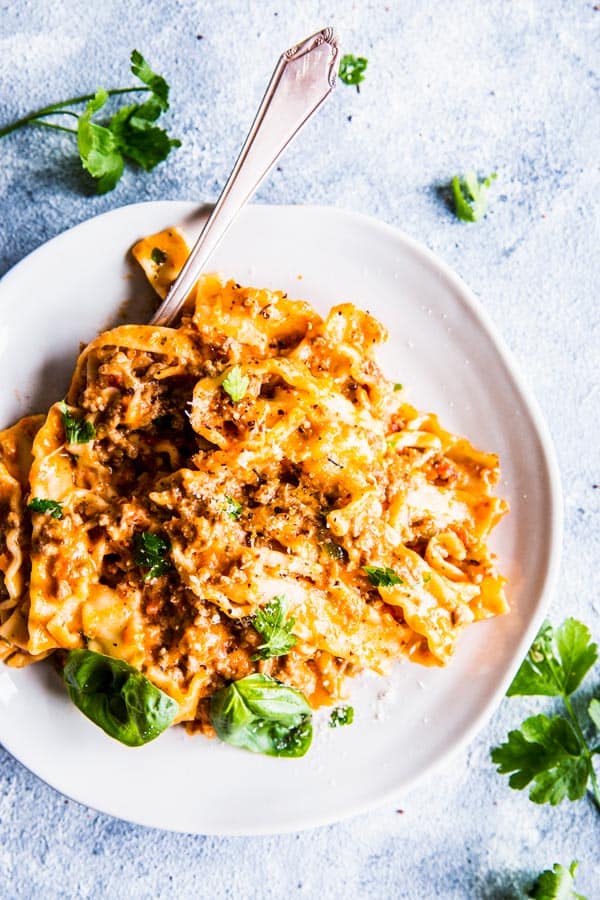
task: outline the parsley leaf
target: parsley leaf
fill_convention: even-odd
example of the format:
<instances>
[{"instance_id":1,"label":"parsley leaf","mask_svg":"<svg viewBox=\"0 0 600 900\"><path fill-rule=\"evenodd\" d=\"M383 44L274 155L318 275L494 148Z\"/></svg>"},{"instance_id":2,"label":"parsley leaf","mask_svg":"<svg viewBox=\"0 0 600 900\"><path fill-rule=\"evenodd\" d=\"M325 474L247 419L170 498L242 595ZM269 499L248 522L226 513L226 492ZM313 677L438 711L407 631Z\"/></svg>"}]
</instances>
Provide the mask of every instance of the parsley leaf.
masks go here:
<instances>
[{"instance_id":1,"label":"parsley leaf","mask_svg":"<svg viewBox=\"0 0 600 900\"><path fill-rule=\"evenodd\" d=\"M474 172L470 171L461 178L455 175L452 180L451 185L455 203L455 214L462 221L475 222L485 215L488 205L488 199L487 194L493 180L497 177L495 172L481 181Z\"/></svg>"},{"instance_id":2,"label":"parsley leaf","mask_svg":"<svg viewBox=\"0 0 600 900\"><path fill-rule=\"evenodd\" d=\"M508 782L512 788L522 790L533 781L529 796L533 802L557 805L567 796L570 800L578 800L585 795L589 774L588 763L571 724L561 716L550 718L544 715L536 715L525 720L520 729L509 732L507 741L492 751L492 759L501 774L512 773Z\"/></svg>"},{"instance_id":3,"label":"parsley leaf","mask_svg":"<svg viewBox=\"0 0 600 900\"><path fill-rule=\"evenodd\" d=\"M403 390L403 384L401 383L394 383L394 384L393 388L395 392Z\"/></svg>"},{"instance_id":4,"label":"parsley leaf","mask_svg":"<svg viewBox=\"0 0 600 900\"><path fill-rule=\"evenodd\" d=\"M574 618L568 618L555 630L548 621L544 623L508 690L506 695L538 695L562 698L566 715L552 718L542 715L530 717L522 724L521 729L509 732L508 741L491 751L492 760L498 765L498 772L505 774L512 773L509 781L510 787L521 790L534 781L529 796L533 802L558 804L566 797L573 800L583 797L589 784L595 802L600 811L600 788L593 762L594 755L600 751L600 747L590 747L586 740L584 728L570 698L598 657L598 648L591 640L589 629ZM595 727L600 727L600 701L592 700L587 709Z\"/></svg>"},{"instance_id":5,"label":"parsley leaf","mask_svg":"<svg viewBox=\"0 0 600 900\"><path fill-rule=\"evenodd\" d=\"M65 402L63 401L59 405L62 416L65 433L66 443L71 444L77 444L86 443L95 438L96 432L93 423L85 419L78 419L73 416Z\"/></svg>"},{"instance_id":6,"label":"parsley leaf","mask_svg":"<svg viewBox=\"0 0 600 900\"><path fill-rule=\"evenodd\" d=\"M370 582L377 587L388 587L400 584L404 584L403 580L396 574L392 568L387 567L367 566L363 566L363 569L367 575Z\"/></svg>"},{"instance_id":7,"label":"parsley leaf","mask_svg":"<svg viewBox=\"0 0 600 900\"><path fill-rule=\"evenodd\" d=\"M296 620L292 617L285 621L286 609L284 596L276 596L257 611L252 620L252 624L264 641L258 648L258 652L252 656L252 660L266 659L285 655L297 642L296 636L291 633Z\"/></svg>"},{"instance_id":8,"label":"parsley leaf","mask_svg":"<svg viewBox=\"0 0 600 900\"><path fill-rule=\"evenodd\" d=\"M546 870L540 874L533 888L526 896L532 900L587 900L584 896L576 892L574 879L578 865L578 861L573 861L568 869L560 864L555 863L552 870Z\"/></svg>"},{"instance_id":9,"label":"parsley leaf","mask_svg":"<svg viewBox=\"0 0 600 900\"><path fill-rule=\"evenodd\" d=\"M151 170L168 156L172 148L182 146L178 139L171 139L164 130L152 124L154 118L148 118L148 114L160 113L159 107L152 107L150 100L146 103L140 106L134 105L122 108L111 119L108 127L115 138L118 149L122 155L134 161L147 171Z\"/></svg>"},{"instance_id":10,"label":"parsley leaf","mask_svg":"<svg viewBox=\"0 0 600 900\"><path fill-rule=\"evenodd\" d=\"M108 92L100 88L96 93L93 99L89 101L84 111L78 118L77 131L77 140L80 157L83 167L97 182L97 190L100 195L113 189L121 177L124 167L124 162L118 146L118 140L111 130L92 121L92 115L101 109L106 103L108 99Z\"/></svg>"},{"instance_id":11,"label":"parsley leaf","mask_svg":"<svg viewBox=\"0 0 600 900\"><path fill-rule=\"evenodd\" d=\"M32 498L28 504L28 507L31 511L50 514L53 519L63 519L62 503L56 501L42 498Z\"/></svg>"},{"instance_id":12,"label":"parsley leaf","mask_svg":"<svg viewBox=\"0 0 600 900\"><path fill-rule=\"evenodd\" d=\"M351 54L346 54L341 58L338 74L341 81L346 85L355 85L358 93L360 90L359 85L364 79L364 73L368 64L368 60L363 57L356 57Z\"/></svg>"},{"instance_id":13,"label":"parsley leaf","mask_svg":"<svg viewBox=\"0 0 600 900\"><path fill-rule=\"evenodd\" d=\"M134 560L137 565L148 570L145 575L146 580L164 575L169 569L171 564L167 556L171 546L168 539L152 532L145 531L134 535L133 545L134 553Z\"/></svg>"},{"instance_id":14,"label":"parsley leaf","mask_svg":"<svg viewBox=\"0 0 600 900\"><path fill-rule=\"evenodd\" d=\"M161 249L157 247L154 247L151 252L151 259L157 266L161 265L165 263L167 259L167 254Z\"/></svg>"},{"instance_id":15,"label":"parsley leaf","mask_svg":"<svg viewBox=\"0 0 600 900\"><path fill-rule=\"evenodd\" d=\"M329 727L333 728L352 724L354 719L354 709L350 706L337 706L331 712L328 723Z\"/></svg>"},{"instance_id":16,"label":"parsley leaf","mask_svg":"<svg viewBox=\"0 0 600 900\"><path fill-rule=\"evenodd\" d=\"M238 402L244 397L249 385L249 378L243 374L240 365L235 365L229 371L223 380L221 385L223 389L230 397L233 402Z\"/></svg>"},{"instance_id":17,"label":"parsley leaf","mask_svg":"<svg viewBox=\"0 0 600 900\"><path fill-rule=\"evenodd\" d=\"M545 622L539 632L507 692L507 696L526 695L569 696L578 688L581 682L598 657L598 646L591 642L590 630L583 624L572 618L567 618L555 631L549 622Z\"/></svg>"},{"instance_id":18,"label":"parsley leaf","mask_svg":"<svg viewBox=\"0 0 600 900\"><path fill-rule=\"evenodd\" d=\"M590 703L588 707L588 714L594 725L596 730L600 733L600 699L593 698Z\"/></svg>"},{"instance_id":19,"label":"parsley leaf","mask_svg":"<svg viewBox=\"0 0 600 900\"><path fill-rule=\"evenodd\" d=\"M169 88L164 78L153 72L139 51L134 50L131 55L131 72L152 90L152 101L159 106L161 111L167 111L169 107L168 99L169 93Z\"/></svg>"},{"instance_id":20,"label":"parsley leaf","mask_svg":"<svg viewBox=\"0 0 600 900\"><path fill-rule=\"evenodd\" d=\"M237 501L230 496L226 495L225 499L226 503L225 510L226 514L232 519L237 520L239 519L243 510L242 504Z\"/></svg>"}]
</instances>

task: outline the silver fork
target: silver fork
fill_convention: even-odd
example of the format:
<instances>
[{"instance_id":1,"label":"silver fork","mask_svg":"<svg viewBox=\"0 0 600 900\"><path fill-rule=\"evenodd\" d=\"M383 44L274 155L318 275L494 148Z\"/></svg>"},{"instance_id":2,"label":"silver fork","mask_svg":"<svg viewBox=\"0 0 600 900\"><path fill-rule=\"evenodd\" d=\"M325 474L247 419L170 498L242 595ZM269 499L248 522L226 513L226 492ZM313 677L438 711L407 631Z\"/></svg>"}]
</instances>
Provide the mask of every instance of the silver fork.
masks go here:
<instances>
[{"instance_id":1,"label":"silver fork","mask_svg":"<svg viewBox=\"0 0 600 900\"><path fill-rule=\"evenodd\" d=\"M171 287L167 296L151 319L151 324L168 325L175 321L207 261L241 209L253 194L284 150L312 115L332 92L336 85L339 50L337 38L333 29L328 27L284 52L278 61L241 152L216 204L179 275Z\"/></svg>"}]
</instances>

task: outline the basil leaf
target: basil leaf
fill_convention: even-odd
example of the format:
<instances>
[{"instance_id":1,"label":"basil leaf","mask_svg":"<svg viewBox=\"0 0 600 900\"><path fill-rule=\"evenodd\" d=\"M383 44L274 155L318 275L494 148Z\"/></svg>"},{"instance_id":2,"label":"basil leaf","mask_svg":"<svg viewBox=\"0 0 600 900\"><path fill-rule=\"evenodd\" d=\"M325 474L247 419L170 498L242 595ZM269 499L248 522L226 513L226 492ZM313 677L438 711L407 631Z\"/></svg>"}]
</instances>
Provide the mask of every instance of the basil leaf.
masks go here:
<instances>
[{"instance_id":1,"label":"basil leaf","mask_svg":"<svg viewBox=\"0 0 600 900\"><path fill-rule=\"evenodd\" d=\"M173 721L180 707L174 700L154 685L139 671L124 661L87 650L74 650L69 652L63 674L70 698L80 711L109 735L127 746L141 746L158 737Z\"/></svg>"},{"instance_id":2,"label":"basil leaf","mask_svg":"<svg viewBox=\"0 0 600 900\"><path fill-rule=\"evenodd\" d=\"M309 704L301 692L268 676L255 673L230 684L216 692L211 699L210 712L212 724L221 740L234 746L265 755L283 757L301 757L308 751L312 740L312 716Z\"/></svg>"}]
</instances>

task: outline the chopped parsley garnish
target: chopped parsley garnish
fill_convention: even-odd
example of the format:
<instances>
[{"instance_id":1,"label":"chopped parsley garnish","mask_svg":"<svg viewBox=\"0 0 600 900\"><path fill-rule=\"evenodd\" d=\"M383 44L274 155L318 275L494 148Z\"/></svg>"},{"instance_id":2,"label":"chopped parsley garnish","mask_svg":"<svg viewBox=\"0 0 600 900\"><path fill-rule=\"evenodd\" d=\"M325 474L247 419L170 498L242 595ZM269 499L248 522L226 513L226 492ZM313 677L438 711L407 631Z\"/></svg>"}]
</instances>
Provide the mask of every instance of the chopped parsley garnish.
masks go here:
<instances>
[{"instance_id":1,"label":"chopped parsley garnish","mask_svg":"<svg viewBox=\"0 0 600 900\"><path fill-rule=\"evenodd\" d=\"M170 138L165 131L153 124L168 107L169 87L163 77L153 72L139 52L135 49L131 55L131 72L143 84L130 87L107 90L99 89L96 93L72 98L46 106L0 129L0 138L23 127L36 125L76 135L80 158L83 168L95 179L98 193L104 193L113 189L123 174L125 158L131 160L148 172L167 157L172 149L180 146L180 141ZM106 106L109 97L138 92L149 92L143 103L123 106L101 124L92 117ZM78 121L75 129L56 123L56 115L73 117ZM78 115L69 108L86 102L86 108Z\"/></svg>"},{"instance_id":2,"label":"chopped parsley garnish","mask_svg":"<svg viewBox=\"0 0 600 900\"><path fill-rule=\"evenodd\" d=\"M63 519L63 512L61 503L53 500L40 498L33 498L28 504L28 508L34 512L45 513L49 513L52 518L57 519Z\"/></svg>"},{"instance_id":3,"label":"chopped parsley garnish","mask_svg":"<svg viewBox=\"0 0 600 900\"><path fill-rule=\"evenodd\" d=\"M230 397L232 401L237 403L244 397L249 385L249 378L243 374L240 365L235 365L229 371L222 382L222 388Z\"/></svg>"},{"instance_id":4,"label":"chopped parsley garnish","mask_svg":"<svg viewBox=\"0 0 600 900\"><path fill-rule=\"evenodd\" d=\"M562 699L566 715L548 716L541 714L527 718L518 729L510 731L505 742L490 752L499 773L510 775L509 786L520 791L532 784L528 797L534 802L557 805L566 797L572 801L582 798L589 787L600 811L600 791L592 757L600 751L600 743L592 747L585 738L588 723L574 707L571 697L598 658L598 646L591 642L590 630L576 619L568 618L555 630L548 621L543 625L507 692L507 696L547 696ZM600 735L600 703L592 698L586 713Z\"/></svg>"},{"instance_id":5,"label":"chopped parsley garnish","mask_svg":"<svg viewBox=\"0 0 600 900\"><path fill-rule=\"evenodd\" d=\"M154 247L151 252L151 260L158 266L164 264L168 258L166 253L158 247Z\"/></svg>"},{"instance_id":6,"label":"chopped parsley garnish","mask_svg":"<svg viewBox=\"0 0 600 900\"><path fill-rule=\"evenodd\" d=\"M355 85L358 93L360 90L359 85L364 79L364 73L368 64L368 60L363 57L356 57L351 54L346 54L341 58L338 74L341 81L346 85Z\"/></svg>"},{"instance_id":7,"label":"chopped parsley garnish","mask_svg":"<svg viewBox=\"0 0 600 900\"><path fill-rule=\"evenodd\" d=\"M296 636L291 633L296 620L292 617L286 620L286 605L284 596L276 596L257 611L252 620L252 625L265 642L259 646L257 652L252 656L252 660L266 659L285 655L297 642Z\"/></svg>"},{"instance_id":8,"label":"chopped parsley garnish","mask_svg":"<svg viewBox=\"0 0 600 900\"><path fill-rule=\"evenodd\" d=\"M399 391L403 390L403 384L401 383L395 383L394 386L394 391Z\"/></svg>"},{"instance_id":9,"label":"chopped parsley garnish","mask_svg":"<svg viewBox=\"0 0 600 900\"><path fill-rule=\"evenodd\" d=\"M139 567L147 570L145 580L164 575L172 565L168 556L171 546L169 540L162 536L152 532L145 531L140 533L136 533L133 540L134 560Z\"/></svg>"},{"instance_id":10,"label":"chopped parsley garnish","mask_svg":"<svg viewBox=\"0 0 600 900\"><path fill-rule=\"evenodd\" d=\"M69 444L86 443L95 438L96 433L93 423L85 419L78 419L72 415L65 402L61 402L59 406L62 416L65 433L66 441Z\"/></svg>"},{"instance_id":11,"label":"chopped parsley garnish","mask_svg":"<svg viewBox=\"0 0 600 900\"><path fill-rule=\"evenodd\" d=\"M456 216L462 221L476 222L485 214L488 207L488 199L487 194L493 180L497 177L496 172L485 178L480 180L474 171L470 171L462 178L454 176L451 183L454 199Z\"/></svg>"},{"instance_id":12,"label":"chopped parsley garnish","mask_svg":"<svg viewBox=\"0 0 600 900\"><path fill-rule=\"evenodd\" d=\"M422 578L423 583L427 584L428 583L431 581L431 574L429 573L425 573Z\"/></svg>"},{"instance_id":13,"label":"chopped parsley garnish","mask_svg":"<svg viewBox=\"0 0 600 900\"><path fill-rule=\"evenodd\" d=\"M331 712L328 723L329 727L333 728L352 724L354 719L354 709L350 706L337 706Z\"/></svg>"},{"instance_id":14,"label":"chopped parsley garnish","mask_svg":"<svg viewBox=\"0 0 600 900\"><path fill-rule=\"evenodd\" d=\"M225 500L226 502L225 511L228 517L235 520L239 519L243 510L242 504L237 501L230 496L226 495Z\"/></svg>"},{"instance_id":15,"label":"chopped parsley garnish","mask_svg":"<svg viewBox=\"0 0 600 900\"><path fill-rule=\"evenodd\" d=\"M395 585L404 584L403 580L396 574L392 568L387 567L367 566L363 566L363 569L367 575L371 584L377 587L390 587Z\"/></svg>"}]
</instances>

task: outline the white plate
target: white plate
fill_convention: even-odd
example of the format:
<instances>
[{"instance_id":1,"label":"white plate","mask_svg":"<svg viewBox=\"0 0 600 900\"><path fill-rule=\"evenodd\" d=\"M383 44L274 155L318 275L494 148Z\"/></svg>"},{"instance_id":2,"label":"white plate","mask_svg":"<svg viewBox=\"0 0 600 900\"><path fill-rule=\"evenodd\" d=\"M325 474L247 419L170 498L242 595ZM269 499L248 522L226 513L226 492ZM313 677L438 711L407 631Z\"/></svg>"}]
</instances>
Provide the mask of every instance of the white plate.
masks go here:
<instances>
[{"instance_id":1,"label":"white plate","mask_svg":"<svg viewBox=\"0 0 600 900\"><path fill-rule=\"evenodd\" d=\"M560 488L553 450L545 426L510 357L473 294L437 257L398 231L368 218L324 207L247 207L231 230L210 266L243 283L287 290L291 296L311 300L321 312L345 299L369 310L390 328L390 340L380 357L387 375L407 386L408 399L421 409L438 411L444 425L469 437L479 447L500 453L502 467L501 491L512 507L493 538L513 609L509 616L473 626L462 639L449 669L431 670L399 663L390 682L366 674L352 684L355 725L334 730L326 727L326 714L318 715L315 738L309 754L301 760L273 759L254 755L174 728L146 747L130 750L106 737L70 704L52 667L44 663L20 671L0 670L0 740L17 759L61 792L96 809L140 824L193 833L254 834L294 830L328 823L388 801L474 736L495 708L541 621L558 568L561 538ZM0 428L24 413L41 410L64 393L80 342L120 319L124 310L144 321L144 301L135 308L124 304L133 293L148 297L140 277L132 275L126 251L138 237L186 220L190 236L199 228L192 203L157 202L127 206L86 222L49 242L16 266L0 284Z\"/></svg>"}]
</instances>

